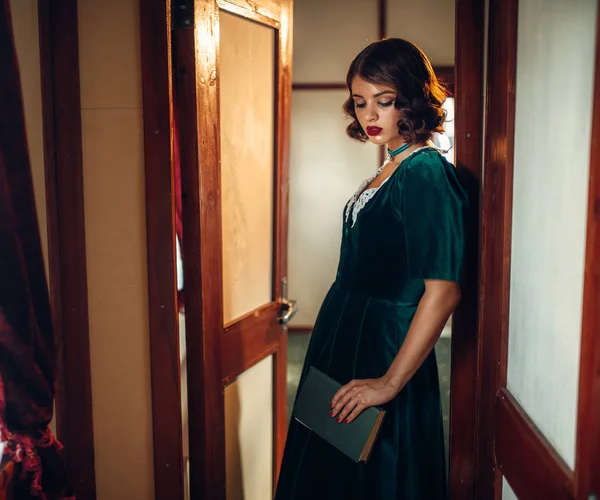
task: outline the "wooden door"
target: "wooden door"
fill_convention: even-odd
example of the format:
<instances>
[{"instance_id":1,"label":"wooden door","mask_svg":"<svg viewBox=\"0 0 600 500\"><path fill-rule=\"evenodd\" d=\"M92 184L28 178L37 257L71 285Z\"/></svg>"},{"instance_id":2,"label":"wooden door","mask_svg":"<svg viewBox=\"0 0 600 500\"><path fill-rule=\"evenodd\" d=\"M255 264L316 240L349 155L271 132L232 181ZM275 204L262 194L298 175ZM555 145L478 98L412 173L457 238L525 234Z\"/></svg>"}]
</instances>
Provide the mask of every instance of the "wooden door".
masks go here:
<instances>
[{"instance_id":1,"label":"wooden door","mask_svg":"<svg viewBox=\"0 0 600 500\"><path fill-rule=\"evenodd\" d=\"M598 244L600 193L600 63L597 1L582 1L571 11L572 2L558 0L542 4L533 0L489 1L488 106L483 192L481 278L480 302L479 421L477 432L476 499L597 499L600 494L600 385L599 286L600 254Z\"/></svg>"},{"instance_id":2,"label":"wooden door","mask_svg":"<svg viewBox=\"0 0 600 500\"><path fill-rule=\"evenodd\" d=\"M293 314L294 304L286 299L286 278L288 187L287 165L291 84L291 1L269 0L255 2L198 0L174 5L174 97L180 137L187 362L187 377L191 498L267 500L272 497L286 434L286 382L287 342L285 322Z\"/></svg>"}]
</instances>

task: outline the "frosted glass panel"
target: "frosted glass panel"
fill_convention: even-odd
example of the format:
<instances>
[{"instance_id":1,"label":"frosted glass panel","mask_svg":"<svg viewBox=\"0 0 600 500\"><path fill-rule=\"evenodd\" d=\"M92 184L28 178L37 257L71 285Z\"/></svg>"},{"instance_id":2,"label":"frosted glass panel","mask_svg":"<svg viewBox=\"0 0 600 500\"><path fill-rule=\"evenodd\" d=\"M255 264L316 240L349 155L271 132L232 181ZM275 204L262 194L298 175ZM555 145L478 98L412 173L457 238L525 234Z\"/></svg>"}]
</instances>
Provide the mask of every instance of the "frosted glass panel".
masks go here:
<instances>
[{"instance_id":1,"label":"frosted glass panel","mask_svg":"<svg viewBox=\"0 0 600 500\"><path fill-rule=\"evenodd\" d=\"M442 66L449 66L454 65L455 19L455 0L387 0L388 11L387 24L387 37L397 37L406 39L416 44L427 54L433 65Z\"/></svg>"},{"instance_id":2,"label":"frosted glass panel","mask_svg":"<svg viewBox=\"0 0 600 500\"><path fill-rule=\"evenodd\" d=\"M221 14L220 68L221 158L222 195L223 257L224 322L229 322L272 300L273 199L274 165L274 112L275 108L274 69L274 30L228 14Z\"/></svg>"},{"instance_id":3,"label":"frosted glass panel","mask_svg":"<svg viewBox=\"0 0 600 500\"><path fill-rule=\"evenodd\" d=\"M586 219L597 0L520 0L519 15L516 96L516 116L509 343L508 368L508 387L543 433L572 468L574 464Z\"/></svg>"},{"instance_id":4,"label":"frosted glass panel","mask_svg":"<svg viewBox=\"0 0 600 500\"><path fill-rule=\"evenodd\" d=\"M502 493L502 500L518 500L518 498L513 491L508 483L504 477L503 476L502 482L503 480Z\"/></svg>"},{"instance_id":5,"label":"frosted glass panel","mask_svg":"<svg viewBox=\"0 0 600 500\"><path fill-rule=\"evenodd\" d=\"M347 91L294 91L292 99L290 182L290 207L288 259L289 295L298 300L301 306L292 322L297 325L313 325L322 299L334 279L339 256L343 207L363 180L374 173L378 166L378 148L371 144L363 144L350 139L345 133L347 122L342 113L342 105L347 97Z\"/></svg>"},{"instance_id":6,"label":"frosted glass panel","mask_svg":"<svg viewBox=\"0 0 600 500\"><path fill-rule=\"evenodd\" d=\"M353 58L368 44L378 39L377 0L299 0L294 2L294 37L293 82L344 82L348 68Z\"/></svg>"},{"instance_id":7,"label":"frosted glass panel","mask_svg":"<svg viewBox=\"0 0 600 500\"><path fill-rule=\"evenodd\" d=\"M237 380L225 388L225 419L227 500L272 500L273 465L272 453L273 441L273 357L269 356L239 376Z\"/></svg>"}]
</instances>

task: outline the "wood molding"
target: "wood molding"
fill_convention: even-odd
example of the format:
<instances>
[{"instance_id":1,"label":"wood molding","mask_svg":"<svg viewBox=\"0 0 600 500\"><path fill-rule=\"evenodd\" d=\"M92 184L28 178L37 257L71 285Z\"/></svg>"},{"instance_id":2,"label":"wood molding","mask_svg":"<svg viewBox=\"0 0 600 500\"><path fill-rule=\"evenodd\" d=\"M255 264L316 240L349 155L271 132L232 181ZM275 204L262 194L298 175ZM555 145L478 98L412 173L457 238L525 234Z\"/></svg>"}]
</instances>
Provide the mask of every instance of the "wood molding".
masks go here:
<instances>
[{"instance_id":1,"label":"wood molding","mask_svg":"<svg viewBox=\"0 0 600 500\"><path fill-rule=\"evenodd\" d=\"M178 313L175 264L174 185L171 156L171 115L172 105L171 84L170 1L153 0L140 3L141 46L143 109L147 250L150 350L155 500L167 500L183 497L184 487L183 483L182 430Z\"/></svg>"},{"instance_id":2,"label":"wood molding","mask_svg":"<svg viewBox=\"0 0 600 500\"><path fill-rule=\"evenodd\" d=\"M474 55L483 54L483 39L484 15L480 15L479 11L484 9L484 5L480 5L482 1L478 0L473 2L472 7L473 11L469 13L469 16L461 19L457 14L456 19L456 24L463 24L472 23L476 18L481 21L482 25L471 28L482 33L480 42L482 46L472 47L457 46L456 52L463 51L470 51ZM455 94L455 66L435 66L433 68L437 78L444 84L452 96ZM464 58L462 65L466 67L467 70L475 66L479 66L479 60L472 61ZM482 63L480 68L483 74ZM459 3L459 7L462 7L462 3ZM483 61L483 57L481 57L481 64ZM478 97L481 99L481 95Z\"/></svg>"},{"instance_id":3,"label":"wood molding","mask_svg":"<svg viewBox=\"0 0 600 500\"><path fill-rule=\"evenodd\" d=\"M58 232L58 207L56 177L56 141L54 123L54 94L52 73L53 69L51 39L51 25L49 0L38 0L38 17L42 106L44 161L47 230L48 246L48 275L50 300L57 351L57 360L62 357L61 287L60 282L60 243ZM55 399L59 399L58 393Z\"/></svg>"},{"instance_id":4,"label":"wood molding","mask_svg":"<svg viewBox=\"0 0 600 500\"><path fill-rule=\"evenodd\" d=\"M287 280L288 264L289 187L289 169L292 87L293 33L293 0L280 0L281 16L275 50L276 60L277 109L275 124L277 135L275 149L276 169L274 182L275 226L276 239L273 251L275 266L272 285L277 305L283 294L283 279ZM279 348L274 357L274 384L273 388L274 400L274 415L275 423L273 445L273 491L275 491L280 469L287 432L287 338L282 333L282 326L277 324L274 329L279 337Z\"/></svg>"},{"instance_id":5,"label":"wood molding","mask_svg":"<svg viewBox=\"0 0 600 500\"><path fill-rule=\"evenodd\" d=\"M464 499L473 498L475 473L475 436L477 397L476 384L478 368L478 322L480 223L480 206L482 167L484 71L484 27L485 9L483 0L456 1L456 27L455 152L456 169L471 202L465 268L462 287L462 299L452 318L451 369L449 467L449 488L451 498Z\"/></svg>"},{"instance_id":6,"label":"wood molding","mask_svg":"<svg viewBox=\"0 0 600 500\"><path fill-rule=\"evenodd\" d=\"M288 332L291 334L311 334L314 328L312 325L292 325L288 327Z\"/></svg>"},{"instance_id":7,"label":"wood molding","mask_svg":"<svg viewBox=\"0 0 600 500\"><path fill-rule=\"evenodd\" d=\"M181 169L184 270L186 308L186 330L190 472L190 494L192 499L207 498L218 500L225 500L225 454L224 405L221 363L221 341L223 330L223 311L222 294L214 291L222 289L222 276L221 187L219 166L219 118L218 107L219 85L215 70L218 63L218 38L208 35L219 31L218 8L215 1L194 0L195 27L173 30L174 99L178 123L179 145Z\"/></svg>"},{"instance_id":8,"label":"wood molding","mask_svg":"<svg viewBox=\"0 0 600 500\"><path fill-rule=\"evenodd\" d=\"M229 325L226 325L222 341L222 359L221 364L223 385L227 385L232 382L245 371L253 366L261 360L274 353L278 347L278 338L281 333L281 328L277 323L273 324L273 319L279 309L279 304L274 301L265 306L261 307Z\"/></svg>"},{"instance_id":9,"label":"wood molding","mask_svg":"<svg viewBox=\"0 0 600 500\"><path fill-rule=\"evenodd\" d=\"M387 37L387 0L378 0L377 4L378 18L378 39L381 40Z\"/></svg>"},{"instance_id":10,"label":"wood molding","mask_svg":"<svg viewBox=\"0 0 600 500\"><path fill-rule=\"evenodd\" d=\"M480 351L478 384L479 400L478 438L476 461L476 498L499 498L501 486L499 471L495 470L492 446L493 436L493 414L495 393L506 385L506 373L508 330L508 309L510 269L513 153L514 139L514 118L518 0L505 1L491 0L488 57L488 96L487 109L494 109L486 117L486 145L482 216L482 252L480 294Z\"/></svg>"},{"instance_id":11,"label":"wood molding","mask_svg":"<svg viewBox=\"0 0 600 500\"><path fill-rule=\"evenodd\" d=\"M600 493L600 317L600 141L600 11L598 12L594 96L592 126L588 200L585 267L584 274L583 311L578 408L576 462L576 473L577 499L587 500L592 492L598 497Z\"/></svg>"},{"instance_id":12,"label":"wood molding","mask_svg":"<svg viewBox=\"0 0 600 500\"><path fill-rule=\"evenodd\" d=\"M324 82L320 83L292 83L292 91L300 91L323 90L347 90L346 84L341 82Z\"/></svg>"},{"instance_id":13,"label":"wood molding","mask_svg":"<svg viewBox=\"0 0 600 500\"><path fill-rule=\"evenodd\" d=\"M288 0L217 0L219 8L223 9L250 19L254 19L263 24L272 25L273 22L279 23L281 21L284 9L283 3L287 3Z\"/></svg>"},{"instance_id":14,"label":"wood molding","mask_svg":"<svg viewBox=\"0 0 600 500\"><path fill-rule=\"evenodd\" d=\"M292 90L297 91L328 90L347 90L347 86L345 82L298 82L292 84ZM434 71L437 77L445 84L452 95L454 94L455 66L434 66ZM477 51L481 52L482 47L468 48L464 48L473 51ZM480 3L478 0L476 3ZM471 14L472 17L475 14Z\"/></svg>"},{"instance_id":15,"label":"wood molding","mask_svg":"<svg viewBox=\"0 0 600 500\"><path fill-rule=\"evenodd\" d=\"M58 328L56 333L58 365L56 406L57 435L65 446L64 455L71 483L77 498L81 500L96 499L94 443L88 310L84 201L78 31L77 0L60 0L52 3L48 0L38 0L40 32L40 52L43 88L44 141L46 177L49 202L55 205L49 209L49 257L54 319L54 323Z\"/></svg>"},{"instance_id":16,"label":"wood molding","mask_svg":"<svg viewBox=\"0 0 600 500\"><path fill-rule=\"evenodd\" d=\"M499 471L495 468L493 452L494 420L494 407L497 390L506 387L511 236L515 108L516 55L517 41L518 0L489 0L488 91L486 122L484 178L483 184L479 305L479 351L477 384L478 402L478 413L475 470L475 498L489 499L500 498L501 484Z\"/></svg>"},{"instance_id":17,"label":"wood molding","mask_svg":"<svg viewBox=\"0 0 600 500\"><path fill-rule=\"evenodd\" d=\"M270 11L270 15L260 14L262 9L256 10L249 10L248 6L243 7L240 5L246 2L234 2L227 0L217 0L218 6L220 10L242 17L255 21L261 24L269 26L275 29L279 29L280 25L279 18L276 19L270 16L274 13Z\"/></svg>"},{"instance_id":18,"label":"wood molding","mask_svg":"<svg viewBox=\"0 0 600 500\"><path fill-rule=\"evenodd\" d=\"M574 498L574 486L572 473L566 464L528 416L508 390L502 388L497 394L494 410L496 414L495 421L494 447L496 461L502 474L503 474L518 498L529 499L539 498L557 500Z\"/></svg>"}]
</instances>

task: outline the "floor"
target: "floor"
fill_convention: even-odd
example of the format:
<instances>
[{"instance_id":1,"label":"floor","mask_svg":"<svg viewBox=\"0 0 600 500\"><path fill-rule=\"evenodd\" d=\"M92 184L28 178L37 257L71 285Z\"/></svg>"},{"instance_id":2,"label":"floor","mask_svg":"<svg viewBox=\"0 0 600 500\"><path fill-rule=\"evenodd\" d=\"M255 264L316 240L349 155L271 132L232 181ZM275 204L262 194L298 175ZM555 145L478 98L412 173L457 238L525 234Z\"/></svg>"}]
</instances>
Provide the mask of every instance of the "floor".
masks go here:
<instances>
[{"instance_id":1,"label":"floor","mask_svg":"<svg viewBox=\"0 0 600 500\"><path fill-rule=\"evenodd\" d=\"M288 362L287 385L288 411L288 422L291 413L306 352L310 338L310 335L303 333L290 333L288 336ZM439 369L440 387L442 398L442 405L446 455L448 458L449 414L450 376L450 350L451 338L442 336L436 346L436 353Z\"/></svg>"}]
</instances>

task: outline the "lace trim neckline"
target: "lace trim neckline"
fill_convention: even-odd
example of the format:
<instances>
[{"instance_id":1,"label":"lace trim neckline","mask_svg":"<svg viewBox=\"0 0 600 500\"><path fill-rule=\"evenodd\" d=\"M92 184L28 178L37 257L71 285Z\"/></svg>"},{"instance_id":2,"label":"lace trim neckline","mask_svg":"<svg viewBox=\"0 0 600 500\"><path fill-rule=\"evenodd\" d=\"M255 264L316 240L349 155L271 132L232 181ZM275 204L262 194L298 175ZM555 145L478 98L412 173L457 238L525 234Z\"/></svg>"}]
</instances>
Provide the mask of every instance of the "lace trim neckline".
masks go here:
<instances>
[{"instance_id":1,"label":"lace trim neckline","mask_svg":"<svg viewBox=\"0 0 600 500\"><path fill-rule=\"evenodd\" d=\"M390 174L379 186L367 189L365 189L369 184L379 176L384 167L390 161L386 161L383 165L381 165L373 175L362 181L359 187L350 199L346 206L345 219L347 223L351 214L352 216L352 223L351 227L354 227L359 213L374 196L379 189L388 181L391 176ZM401 163L405 161L420 150L427 149L433 149L438 150L436 147L427 145L416 149L409 154Z\"/></svg>"}]
</instances>

